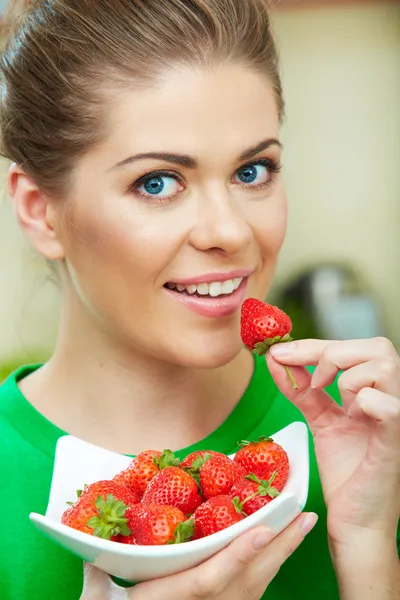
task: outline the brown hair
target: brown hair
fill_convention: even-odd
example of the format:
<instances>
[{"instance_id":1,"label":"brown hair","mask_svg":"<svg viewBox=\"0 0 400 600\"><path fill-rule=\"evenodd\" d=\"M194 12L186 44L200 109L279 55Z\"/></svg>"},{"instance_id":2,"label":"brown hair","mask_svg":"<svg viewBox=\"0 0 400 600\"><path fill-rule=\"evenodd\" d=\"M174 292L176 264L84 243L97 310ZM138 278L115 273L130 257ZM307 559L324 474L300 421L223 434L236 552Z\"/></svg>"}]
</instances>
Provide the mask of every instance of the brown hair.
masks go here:
<instances>
[{"instance_id":1,"label":"brown hair","mask_svg":"<svg viewBox=\"0 0 400 600\"><path fill-rule=\"evenodd\" d=\"M1 92L0 122L1 154L22 166L44 191L55 196L62 196L67 193L74 167L78 159L105 137L107 99L112 100L112 95L127 86L151 84L161 72L173 64L206 65L220 61L237 61L258 70L269 78L275 92L279 114L282 118L284 108L277 56L268 14L268 0L36 0L13 0L3 20L3 32L10 35L0 62Z\"/></svg>"}]
</instances>

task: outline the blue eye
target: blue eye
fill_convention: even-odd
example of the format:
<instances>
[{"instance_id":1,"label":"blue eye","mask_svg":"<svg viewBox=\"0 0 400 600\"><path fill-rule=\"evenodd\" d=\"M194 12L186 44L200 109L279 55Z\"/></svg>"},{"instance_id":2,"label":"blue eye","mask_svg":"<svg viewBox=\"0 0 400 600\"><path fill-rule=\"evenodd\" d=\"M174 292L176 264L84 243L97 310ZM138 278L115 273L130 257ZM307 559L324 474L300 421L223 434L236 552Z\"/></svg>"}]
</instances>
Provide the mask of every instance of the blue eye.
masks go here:
<instances>
[{"instance_id":1,"label":"blue eye","mask_svg":"<svg viewBox=\"0 0 400 600\"><path fill-rule=\"evenodd\" d=\"M142 179L137 187L138 192L145 196L164 197L171 197L177 194L181 188L179 181L174 176L160 174L156 175L154 174Z\"/></svg>"},{"instance_id":2,"label":"blue eye","mask_svg":"<svg viewBox=\"0 0 400 600\"><path fill-rule=\"evenodd\" d=\"M245 165L238 170L235 177L240 181L238 182L248 185L261 185L268 182L270 176L268 167L265 164L255 163Z\"/></svg>"}]
</instances>

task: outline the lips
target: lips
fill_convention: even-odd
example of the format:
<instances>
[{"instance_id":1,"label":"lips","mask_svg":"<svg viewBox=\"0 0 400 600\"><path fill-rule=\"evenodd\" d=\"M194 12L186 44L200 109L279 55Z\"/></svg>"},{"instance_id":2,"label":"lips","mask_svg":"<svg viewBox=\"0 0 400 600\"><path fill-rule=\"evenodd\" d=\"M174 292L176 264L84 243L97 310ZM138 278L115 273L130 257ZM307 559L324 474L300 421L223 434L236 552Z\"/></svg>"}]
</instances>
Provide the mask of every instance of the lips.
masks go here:
<instances>
[{"instance_id":1,"label":"lips","mask_svg":"<svg viewBox=\"0 0 400 600\"><path fill-rule=\"evenodd\" d=\"M238 278L228 279L224 281L212 281L208 283L203 282L198 284L193 283L184 285L183 283L179 284L170 283L164 286L166 291L172 300L179 302L191 311L196 313L204 317L213 318L229 317L238 313L246 295L246 291L248 282L248 277L242 277ZM224 290L224 285L226 285L226 289L232 289L232 292L216 296L212 296L211 293L218 293ZM189 285L196 287L196 292L190 293L186 289ZM235 279L239 279L240 283L236 289L233 288ZM203 296L200 291L207 292ZM178 291L178 286L184 290Z\"/></svg>"}]
</instances>

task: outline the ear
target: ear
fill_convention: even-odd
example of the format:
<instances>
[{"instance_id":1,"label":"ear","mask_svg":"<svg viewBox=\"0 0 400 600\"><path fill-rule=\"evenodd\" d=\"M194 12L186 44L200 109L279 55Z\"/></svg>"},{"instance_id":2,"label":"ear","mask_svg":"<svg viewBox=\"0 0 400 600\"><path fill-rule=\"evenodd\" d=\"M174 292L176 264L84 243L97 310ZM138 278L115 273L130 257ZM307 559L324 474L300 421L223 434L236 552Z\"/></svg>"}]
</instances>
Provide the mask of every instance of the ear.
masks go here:
<instances>
[{"instance_id":1,"label":"ear","mask_svg":"<svg viewBox=\"0 0 400 600\"><path fill-rule=\"evenodd\" d=\"M19 166L14 163L10 166L8 177L8 190L13 203L16 216L19 224L22 230L30 240L38 252L48 260L60 260L64 258L64 250L54 228L56 221L56 216L61 211L55 211L54 203L47 195L42 192L32 178L25 173Z\"/></svg>"}]
</instances>

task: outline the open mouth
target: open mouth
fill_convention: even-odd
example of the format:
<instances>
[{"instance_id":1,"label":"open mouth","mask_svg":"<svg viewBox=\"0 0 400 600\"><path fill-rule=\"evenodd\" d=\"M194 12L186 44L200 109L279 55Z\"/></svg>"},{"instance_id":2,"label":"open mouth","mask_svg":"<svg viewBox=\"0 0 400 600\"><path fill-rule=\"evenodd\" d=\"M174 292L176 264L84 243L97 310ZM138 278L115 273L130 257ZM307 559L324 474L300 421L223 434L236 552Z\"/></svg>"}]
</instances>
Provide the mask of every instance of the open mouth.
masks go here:
<instances>
[{"instance_id":1,"label":"open mouth","mask_svg":"<svg viewBox=\"0 0 400 600\"><path fill-rule=\"evenodd\" d=\"M188 285L184 285L177 283L169 282L163 286L170 290L180 294L189 296L206 297L216 298L222 296L229 296L235 292L241 285L245 277L239 277L221 282L201 283Z\"/></svg>"}]
</instances>

